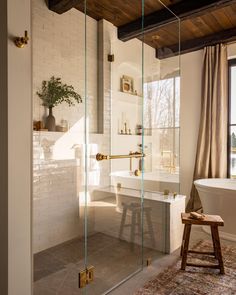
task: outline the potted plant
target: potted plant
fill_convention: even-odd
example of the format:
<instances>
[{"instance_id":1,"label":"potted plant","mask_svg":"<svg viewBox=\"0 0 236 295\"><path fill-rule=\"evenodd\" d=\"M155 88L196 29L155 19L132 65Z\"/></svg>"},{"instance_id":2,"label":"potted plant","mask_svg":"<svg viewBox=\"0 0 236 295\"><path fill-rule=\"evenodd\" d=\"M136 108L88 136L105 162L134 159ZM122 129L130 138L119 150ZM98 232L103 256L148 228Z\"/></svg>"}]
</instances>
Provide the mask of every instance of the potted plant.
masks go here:
<instances>
[{"instance_id":1,"label":"potted plant","mask_svg":"<svg viewBox=\"0 0 236 295\"><path fill-rule=\"evenodd\" d=\"M45 123L46 128L50 131L55 131L56 127L55 121L55 117L53 116L52 111L53 107L54 107L63 102L65 102L70 106L74 106L76 101L76 103L81 103L82 99L80 95L74 91L74 87L71 85L63 84L61 80L61 78L57 78L53 76L52 76L49 81L45 81L45 79L42 83L42 87L40 93L38 90L37 94L43 102L42 105L48 108L49 110L49 114L47 118L46 119L46 125Z\"/></svg>"}]
</instances>

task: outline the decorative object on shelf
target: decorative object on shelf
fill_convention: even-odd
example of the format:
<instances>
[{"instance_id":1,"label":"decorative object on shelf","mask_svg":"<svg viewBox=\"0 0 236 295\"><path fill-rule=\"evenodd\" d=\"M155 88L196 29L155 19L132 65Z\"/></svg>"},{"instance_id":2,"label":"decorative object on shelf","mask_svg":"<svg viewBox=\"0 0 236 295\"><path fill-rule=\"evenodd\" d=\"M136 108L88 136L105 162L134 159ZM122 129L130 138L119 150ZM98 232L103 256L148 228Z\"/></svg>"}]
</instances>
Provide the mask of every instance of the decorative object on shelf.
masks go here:
<instances>
[{"instance_id":1,"label":"decorative object on shelf","mask_svg":"<svg viewBox=\"0 0 236 295\"><path fill-rule=\"evenodd\" d=\"M124 126L125 134L128 134L127 129L127 123L124 123Z\"/></svg>"},{"instance_id":2,"label":"decorative object on shelf","mask_svg":"<svg viewBox=\"0 0 236 295\"><path fill-rule=\"evenodd\" d=\"M52 107L49 107L49 113L46 119L46 123L45 124L46 128L50 131L56 131L56 123L55 118L52 113Z\"/></svg>"},{"instance_id":3,"label":"decorative object on shelf","mask_svg":"<svg viewBox=\"0 0 236 295\"><path fill-rule=\"evenodd\" d=\"M34 121L33 124L33 130L36 131L43 131L41 130L46 131L48 130L46 129L45 129L42 121Z\"/></svg>"},{"instance_id":4,"label":"decorative object on shelf","mask_svg":"<svg viewBox=\"0 0 236 295\"><path fill-rule=\"evenodd\" d=\"M124 92L132 94L134 93L134 83L133 78L125 75L123 75L121 79L121 91Z\"/></svg>"},{"instance_id":5,"label":"decorative object on shelf","mask_svg":"<svg viewBox=\"0 0 236 295\"><path fill-rule=\"evenodd\" d=\"M136 135L142 135L143 131L143 128L141 124L137 124L136 127Z\"/></svg>"},{"instance_id":6,"label":"decorative object on shelf","mask_svg":"<svg viewBox=\"0 0 236 295\"><path fill-rule=\"evenodd\" d=\"M56 127L57 131L63 132L67 132L69 128L68 127L68 121L63 119L61 121L61 125L57 126Z\"/></svg>"},{"instance_id":7,"label":"decorative object on shelf","mask_svg":"<svg viewBox=\"0 0 236 295\"><path fill-rule=\"evenodd\" d=\"M78 103L82 103L82 99L80 95L74 91L74 87L71 85L63 84L61 80L61 78L55 78L53 75L48 82L44 80L42 83L42 87L41 92L37 92L37 94L43 102L44 103L41 104L49 109L49 115L46 119L46 128L50 131L55 131L56 129L55 118L52 113L52 108L63 102L66 102L69 106L73 106L75 105L74 101Z\"/></svg>"}]
</instances>

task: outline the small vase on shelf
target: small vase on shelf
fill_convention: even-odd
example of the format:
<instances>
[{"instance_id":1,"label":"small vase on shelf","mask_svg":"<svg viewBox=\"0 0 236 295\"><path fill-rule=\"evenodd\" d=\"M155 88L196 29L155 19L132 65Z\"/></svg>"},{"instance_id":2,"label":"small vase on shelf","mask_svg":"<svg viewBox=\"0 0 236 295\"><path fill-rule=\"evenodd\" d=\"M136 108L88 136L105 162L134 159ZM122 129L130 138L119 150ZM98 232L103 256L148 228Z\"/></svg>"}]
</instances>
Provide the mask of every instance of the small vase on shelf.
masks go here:
<instances>
[{"instance_id":1,"label":"small vase on shelf","mask_svg":"<svg viewBox=\"0 0 236 295\"><path fill-rule=\"evenodd\" d=\"M46 119L46 123L45 125L49 132L50 131L56 131L55 117L53 116L52 111L52 107L49 107L49 114Z\"/></svg>"}]
</instances>

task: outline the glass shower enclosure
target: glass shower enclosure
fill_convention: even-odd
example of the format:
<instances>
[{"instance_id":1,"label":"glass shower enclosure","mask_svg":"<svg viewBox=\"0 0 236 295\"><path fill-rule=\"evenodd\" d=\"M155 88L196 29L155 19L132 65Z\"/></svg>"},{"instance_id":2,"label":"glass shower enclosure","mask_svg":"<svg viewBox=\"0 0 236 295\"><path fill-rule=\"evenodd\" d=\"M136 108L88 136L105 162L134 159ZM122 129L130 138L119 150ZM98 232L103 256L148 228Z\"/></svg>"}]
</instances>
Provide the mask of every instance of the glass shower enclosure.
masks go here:
<instances>
[{"instance_id":1,"label":"glass shower enclosure","mask_svg":"<svg viewBox=\"0 0 236 295\"><path fill-rule=\"evenodd\" d=\"M166 32L166 26L147 30L145 22L150 11L150 1L135 1L135 19L139 20L136 29L138 33L136 37L124 42L118 38L118 29L115 23L120 21L117 13L119 2L107 4L104 10L115 9L117 20L95 19L96 10L93 1L81 1L78 6L60 15L49 10L44 1L32 0L33 47L33 117L34 121L33 142L33 243L34 263L33 267L34 279L33 286L34 294L58 294L62 295L85 294L99 295L108 293L140 271L153 261L173 251L174 247L171 241L170 209L179 193L180 133L179 113L180 109L180 74L179 53L172 53L172 49L162 45ZM162 10L171 16L172 21L169 25L172 32L168 39L180 46L180 27L178 18L160 1L151 1L156 10ZM57 96L63 87L63 92L59 100ZM162 59L164 53L168 53L168 58Z\"/></svg>"}]
</instances>

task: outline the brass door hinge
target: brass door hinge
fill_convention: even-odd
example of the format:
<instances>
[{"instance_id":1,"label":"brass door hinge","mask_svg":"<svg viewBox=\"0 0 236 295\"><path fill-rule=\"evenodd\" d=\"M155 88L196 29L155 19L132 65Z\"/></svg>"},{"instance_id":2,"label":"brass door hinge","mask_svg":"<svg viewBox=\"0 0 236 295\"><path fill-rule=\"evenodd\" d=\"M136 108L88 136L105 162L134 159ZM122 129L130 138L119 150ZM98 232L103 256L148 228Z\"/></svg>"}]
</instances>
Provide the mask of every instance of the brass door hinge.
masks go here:
<instances>
[{"instance_id":1,"label":"brass door hinge","mask_svg":"<svg viewBox=\"0 0 236 295\"><path fill-rule=\"evenodd\" d=\"M87 285L91 283L94 279L94 266L90 266L85 269L80 271L79 274L79 288L83 288Z\"/></svg>"}]
</instances>

